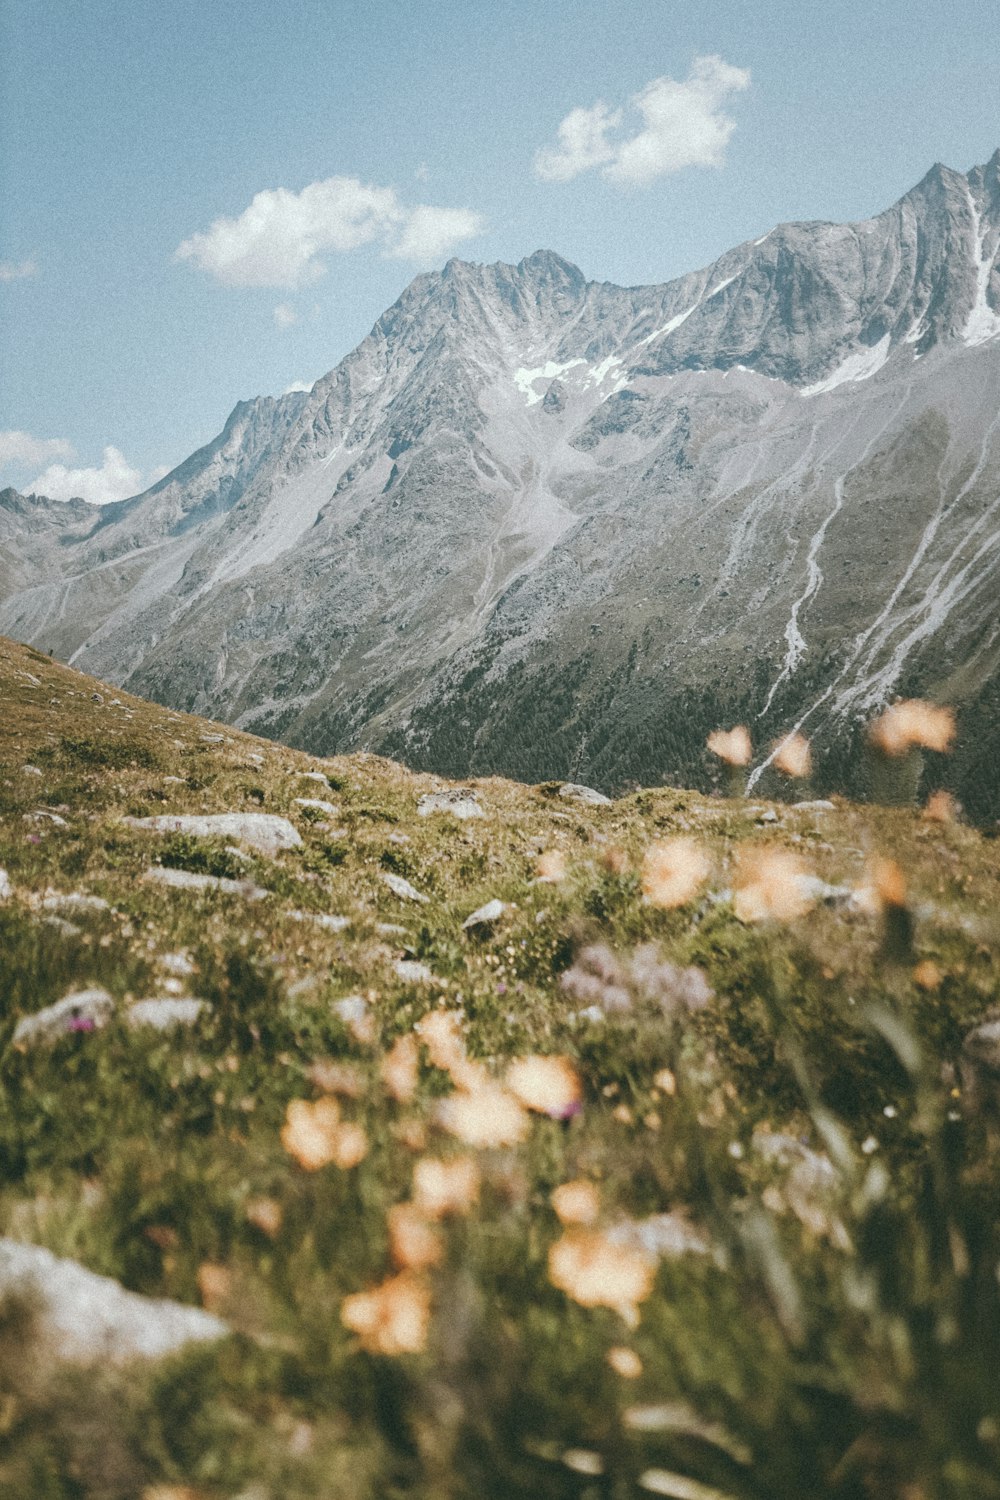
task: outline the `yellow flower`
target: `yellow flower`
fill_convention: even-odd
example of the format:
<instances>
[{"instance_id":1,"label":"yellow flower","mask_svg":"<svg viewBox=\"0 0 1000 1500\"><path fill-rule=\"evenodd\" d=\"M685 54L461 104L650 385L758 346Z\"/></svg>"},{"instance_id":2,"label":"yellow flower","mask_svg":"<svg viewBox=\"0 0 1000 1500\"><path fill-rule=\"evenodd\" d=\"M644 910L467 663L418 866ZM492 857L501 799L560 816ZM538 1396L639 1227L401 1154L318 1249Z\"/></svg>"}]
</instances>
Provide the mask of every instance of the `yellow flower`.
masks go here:
<instances>
[{"instance_id":1,"label":"yellow flower","mask_svg":"<svg viewBox=\"0 0 1000 1500\"><path fill-rule=\"evenodd\" d=\"M643 1371L642 1363L638 1355L628 1347L618 1346L608 1350L607 1360L612 1369L621 1377L627 1379L636 1379L640 1377Z\"/></svg>"},{"instance_id":2,"label":"yellow flower","mask_svg":"<svg viewBox=\"0 0 1000 1500\"><path fill-rule=\"evenodd\" d=\"M342 1302L341 1319L345 1327L357 1334L362 1344L369 1352L392 1356L422 1352L426 1345L430 1316L430 1293L425 1283L411 1271L405 1270L376 1287L349 1296Z\"/></svg>"},{"instance_id":3,"label":"yellow flower","mask_svg":"<svg viewBox=\"0 0 1000 1500\"><path fill-rule=\"evenodd\" d=\"M642 887L645 899L652 905L666 909L676 908L692 900L710 872L710 863L706 854L694 840L683 836L654 843L647 849L643 862Z\"/></svg>"}]
</instances>

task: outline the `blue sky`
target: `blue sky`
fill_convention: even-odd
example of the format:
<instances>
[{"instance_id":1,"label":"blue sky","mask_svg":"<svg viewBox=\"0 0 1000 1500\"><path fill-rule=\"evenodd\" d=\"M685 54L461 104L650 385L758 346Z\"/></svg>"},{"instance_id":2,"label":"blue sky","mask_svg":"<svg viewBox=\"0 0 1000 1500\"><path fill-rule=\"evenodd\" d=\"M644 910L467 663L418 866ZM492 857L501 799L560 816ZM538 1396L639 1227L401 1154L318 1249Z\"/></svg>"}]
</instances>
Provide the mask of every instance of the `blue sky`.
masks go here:
<instances>
[{"instance_id":1,"label":"blue sky","mask_svg":"<svg viewBox=\"0 0 1000 1500\"><path fill-rule=\"evenodd\" d=\"M164 6L109 0L1 0L0 481L105 499L132 492L212 438L237 400L317 379L358 342L414 275L457 254L472 261L517 260L541 246L559 251L591 277L629 284L669 280L784 219L861 219L895 201L938 159L965 171L1000 145L994 0L881 0L877 7L854 0L704 0L698 7L660 0L416 0L240 0L172 0Z\"/></svg>"}]
</instances>

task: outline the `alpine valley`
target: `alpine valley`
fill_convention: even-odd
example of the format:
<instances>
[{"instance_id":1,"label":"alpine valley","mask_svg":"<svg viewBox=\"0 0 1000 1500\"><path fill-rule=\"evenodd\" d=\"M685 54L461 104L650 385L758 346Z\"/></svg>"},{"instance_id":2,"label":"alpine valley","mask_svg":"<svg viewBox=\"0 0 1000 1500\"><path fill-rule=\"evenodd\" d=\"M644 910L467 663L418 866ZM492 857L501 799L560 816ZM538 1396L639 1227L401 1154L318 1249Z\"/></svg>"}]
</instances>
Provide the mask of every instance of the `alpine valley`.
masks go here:
<instances>
[{"instance_id":1,"label":"alpine valley","mask_svg":"<svg viewBox=\"0 0 1000 1500\"><path fill-rule=\"evenodd\" d=\"M571 777L611 791L634 782L706 783L705 733L719 725L746 721L759 748L750 784L772 785L766 747L794 725L815 739L818 789L860 790L859 728L891 697L920 695L957 705L960 747L947 773L974 818L1000 815L1000 240L1000 152L966 174L938 165L895 205L865 223L789 223L729 251L712 265L660 286L626 288L590 281L558 255L540 250L515 266L450 263L413 281L360 345L309 391L239 403L219 436L142 495L107 507L0 493L0 630L136 693L322 754L366 747L447 775L502 774L529 781Z\"/></svg>"}]
</instances>

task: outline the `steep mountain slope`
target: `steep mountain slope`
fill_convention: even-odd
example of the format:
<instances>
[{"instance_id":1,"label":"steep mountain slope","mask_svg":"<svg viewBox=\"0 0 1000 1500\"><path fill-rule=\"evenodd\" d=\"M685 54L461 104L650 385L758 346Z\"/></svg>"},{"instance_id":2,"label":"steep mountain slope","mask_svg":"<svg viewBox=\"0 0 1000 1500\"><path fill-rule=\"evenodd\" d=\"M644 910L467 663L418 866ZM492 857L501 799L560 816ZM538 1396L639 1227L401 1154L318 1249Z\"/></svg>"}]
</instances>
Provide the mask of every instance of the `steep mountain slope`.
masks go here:
<instances>
[{"instance_id":1,"label":"steep mountain slope","mask_svg":"<svg viewBox=\"0 0 1000 1500\"><path fill-rule=\"evenodd\" d=\"M977 748L1000 717L1000 633L995 606L1000 527L1000 153L966 175L938 166L890 210L860 225L788 224L663 287L596 285L556 255L540 251L515 266L458 263L416 279L360 346L307 394L241 404L220 438L144 495L101 512L0 495L2 628L137 691L320 751L365 744L449 773L498 770L533 780L570 773L599 784L702 776L703 733L723 719L746 718L761 745L796 722L818 737L826 781L844 778L856 724L892 693L919 691L957 700L967 721L958 782L974 812L1000 811L1000 780Z\"/></svg>"}]
</instances>

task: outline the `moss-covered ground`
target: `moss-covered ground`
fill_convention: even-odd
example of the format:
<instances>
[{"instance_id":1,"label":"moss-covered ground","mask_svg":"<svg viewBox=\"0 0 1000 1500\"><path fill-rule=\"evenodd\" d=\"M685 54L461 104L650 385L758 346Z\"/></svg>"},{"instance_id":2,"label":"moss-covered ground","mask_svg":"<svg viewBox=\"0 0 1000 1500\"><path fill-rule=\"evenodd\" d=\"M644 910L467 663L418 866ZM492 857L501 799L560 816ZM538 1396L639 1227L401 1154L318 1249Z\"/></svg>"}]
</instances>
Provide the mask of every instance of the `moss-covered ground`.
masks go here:
<instances>
[{"instance_id":1,"label":"moss-covered ground","mask_svg":"<svg viewBox=\"0 0 1000 1500\"><path fill-rule=\"evenodd\" d=\"M79 1369L35 1357L30 1306L0 1303L0 1494L23 1500L351 1500L666 1496L752 1500L989 1500L1000 1495L1000 1154L988 1088L970 1105L958 1066L962 1039L998 999L1000 872L996 842L960 822L929 822L908 808L773 805L654 789L588 808L542 788L489 779L474 783L485 817L418 816L418 798L444 784L369 755L318 759L128 697L14 643L0 640L0 861L12 888L0 907L0 1234L41 1244L145 1294L210 1305L233 1333L154 1365ZM422 1047L415 1095L403 1103L383 1081L382 1058L431 1009L461 1012L468 1053L499 1079L513 1057L553 1053L570 1058L582 1083L582 1108L566 1120L535 1114L520 1144L474 1149L483 1187L471 1210L443 1221L441 1262L419 1276L432 1309L422 1351L391 1356L366 1349L341 1318L344 1299L392 1276L386 1214L410 1196L415 1162L469 1151L444 1129L438 1105L452 1085ZM705 1248L664 1254L637 1313L581 1304L551 1282L548 1253L562 1234L551 1192L580 1177L598 1189L601 1229L620 1232L667 1213ZM787 924L739 922L729 895L737 851L779 845L833 887L860 886L874 854L894 858L908 882L903 914L832 898ZM595 943L625 960L649 943L666 962L701 968L714 995L704 1009L667 1011L637 984L629 1008L590 1020L559 976ZM126 816L243 811L288 816L304 843L273 858L180 834L157 836L128 825ZM306 1170L281 1143L288 1104L332 1089L369 1148L357 1166ZM641 862L651 842L684 833L712 859L711 878L684 907L665 911L642 899ZM80 987L103 985L120 1005L112 1024L30 1048L13 1045L16 1022ZM125 1024L131 1000L181 991L209 1002L196 1026L161 1032ZM142 879L153 864L250 881L267 895L172 889ZM465 932L463 919L494 897L506 905L494 924ZM106 910L43 905L57 893L103 897ZM539 854L563 851L565 878L538 882ZM348 995L367 1001L366 1025L352 1027L335 1008ZM430 899L407 902L382 880L399 874ZM432 981L399 976L400 958L426 965ZM349 918L342 932L308 921L309 912Z\"/></svg>"}]
</instances>

